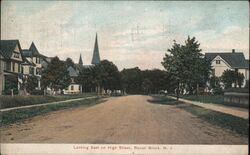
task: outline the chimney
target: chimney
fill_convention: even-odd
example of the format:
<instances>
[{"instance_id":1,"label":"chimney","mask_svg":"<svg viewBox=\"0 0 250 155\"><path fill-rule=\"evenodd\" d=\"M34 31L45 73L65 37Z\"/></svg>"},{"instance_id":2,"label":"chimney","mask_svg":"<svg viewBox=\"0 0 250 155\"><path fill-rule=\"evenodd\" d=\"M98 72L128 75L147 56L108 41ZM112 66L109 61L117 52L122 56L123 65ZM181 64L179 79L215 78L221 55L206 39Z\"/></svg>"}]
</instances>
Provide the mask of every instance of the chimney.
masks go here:
<instances>
[{"instance_id":1,"label":"chimney","mask_svg":"<svg viewBox=\"0 0 250 155\"><path fill-rule=\"evenodd\" d=\"M235 53L235 49L232 49L232 53Z\"/></svg>"}]
</instances>

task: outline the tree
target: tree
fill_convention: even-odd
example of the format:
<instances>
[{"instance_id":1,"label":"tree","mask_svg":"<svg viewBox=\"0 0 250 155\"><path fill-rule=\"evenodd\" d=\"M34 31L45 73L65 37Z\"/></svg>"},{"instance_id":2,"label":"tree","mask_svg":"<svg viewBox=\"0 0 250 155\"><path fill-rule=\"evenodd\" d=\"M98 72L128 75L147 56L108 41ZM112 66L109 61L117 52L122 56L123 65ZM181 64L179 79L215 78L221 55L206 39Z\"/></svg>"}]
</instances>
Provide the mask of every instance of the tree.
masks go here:
<instances>
[{"instance_id":1,"label":"tree","mask_svg":"<svg viewBox=\"0 0 250 155\"><path fill-rule=\"evenodd\" d=\"M237 86L238 85L241 89L242 83L243 85L244 76L243 74L236 71L227 69L227 70L224 71L221 77L223 83L226 89L229 88L233 87L232 86L233 83L236 88Z\"/></svg>"},{"instance_id":2,"label":"tree","mask_svg":"<svg viewBox=\"0 0 250 155\"><path fill-rule=\"evenodd\" d=\"M125 93L135 94L137 93L141 93L142 91L142 86L141 88L142 80L142 74L141 70L137 67L134 68L124 69L120 72L121 78L122 88Z\"/></svg>"},{"instance_id":3,"label":"tree","mask_svg":"<svg viewBox=\"0 0 250 155\"><path fill-rule=\"evenodd\" d=\"M30 94L34 89L35 91L35 89L38 85L38 81L37 77L33 76L28 76L27 80L25 85L27 85L25 87L28 93L29 92Z\"/></svg>"},{"instance_id":4,"label":"tree","mask_svg":"<svg viewBox=\"0 0 250 155\"><path fill-rule=\"evenodd\" d=\"M79 75L76 79L77 83L81 84L83 88L83 91L88 92L92 92L93 89L94 91L95 86L94 77L94 73L93 68L89 67L87 68L82 68L84 69L80 70Z\"/></svg>"},{"instance_id":5,"label":"tree","mask_svg":"<svg viewBox=\"0 0 250 155\"><path fill-rule=\"evenodd\" d=\"M114 64L110 61L106 60L102 60L102 61L94 67L98 68L95 70L99 72L98 73L94 75L97 75L97 81L99 81L100 87L104 89L106 92L106 90L110 90L112 91L120 89L120 76L119 71L115 64Z\"/></svg>"},{"instance_id":6,"label":"tree","mask_svg":"<svg viewBox=\"0 0 250 155\"><path fill-rule=\"evenodd\" d=\"M143 80L142 85L142 90L145 91L143 92L147 94L151 93L151 90L153 86L153 83L147 78Z\"/></svg>"},{"instance_id":7,"label":"tree","mask_svg":"<svg viewBox=\"0 0 250 155\"><path fill-rule=\"evenodd\" d=\"M67 65L57 57L56 57L51 60L51 61L48 65L48 67L42 72L42 76L41 81L43 89L44 88L49 87L57 91L57 90L61 89L61 90L67 87L68 87L71 82L71 79L67 70Z\"/></svg>"},{"instance_id":8,"label":"tree","mask_svg":"<svg viewBox=\"0 0 250 155\"><path fill-rule=\"evenodd\" d=\"M177 101L179 98L180 89L181 85L184 89L188 90L189 93L193 93L194 89L198 95L198 88L200 84L205 84L208 79L210 70L210 62L205 59L204 59L202 54L201 53L201 49L199 49L200 44L196 41L194 36L191 40L189 36L188 38L185 42L185 45L181 45L175 42L174 40L174 43L171 49L168 49L169 54L167 53L166 53L164 58L162 64L168 73L172 75L176 80L176 89Z\"/></svg>"},{"instance_id":9,"label":"tree","mask_svg":"<svg viewBox=\"0 0 250 155\"><path fill-rule=\"evenodd\" d=\"M211 91L212 89L213 94L217 95L221 95L223 92L221 85L221 78L217 77L213 75L213 77L212 75L209 79L209 87L208 87Z\"/></svg>"},{"instance_id":10,"label":"tree","mask_svg":"<svg viewBox=\"0 0 250 155\"><path fill-rule=\"evenodd\" d=\"M75 67L75 65L72 59L71 58L67 58L65 62L67 67L67 68L71 66L71 67Z\"/></svg>"}]
</instances>

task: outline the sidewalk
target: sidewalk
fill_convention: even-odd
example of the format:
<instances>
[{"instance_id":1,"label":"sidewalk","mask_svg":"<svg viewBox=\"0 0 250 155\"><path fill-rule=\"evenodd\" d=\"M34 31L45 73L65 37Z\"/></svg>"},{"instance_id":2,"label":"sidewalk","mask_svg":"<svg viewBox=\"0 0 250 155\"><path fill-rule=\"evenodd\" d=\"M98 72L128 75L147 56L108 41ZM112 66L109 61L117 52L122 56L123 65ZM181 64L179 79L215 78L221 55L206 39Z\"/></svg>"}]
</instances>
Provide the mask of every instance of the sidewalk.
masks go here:
<instances>
[{"instance_id":1,"label":"sidewalk","mask_svg":"<svg viewBox=\"0 0 250 155\"><path fill-rule=\"evenodd\" d=\"M179 98L179 102L180 101L190 104L205 108L211 110L221 112L227 114L228 114L245 119L249 119L249 109L234 107L230 107L217 104L211 103L205 103L194 101L189 100L185 99ZM168 96L168 97L176 99L175 97Z\"/></svg>"},{"instance_id":2,"label":"sidewalk","mask_svg":"<svg viewBox=\"0 0 250 155\"><path fill-rule=\"evenodd\" d=\"M91 99L98 98L98 96L91 96L93 97L88 97L73 99L66 100L62 101L58 101L54 102L46 103L31 105L17 107L9 108L1 109L0 112L4 112L13 110L22 109L37 107L49 105L64 103L66 103L74 101L78 101L82 100Z\"/></svg>"}]
</instances>

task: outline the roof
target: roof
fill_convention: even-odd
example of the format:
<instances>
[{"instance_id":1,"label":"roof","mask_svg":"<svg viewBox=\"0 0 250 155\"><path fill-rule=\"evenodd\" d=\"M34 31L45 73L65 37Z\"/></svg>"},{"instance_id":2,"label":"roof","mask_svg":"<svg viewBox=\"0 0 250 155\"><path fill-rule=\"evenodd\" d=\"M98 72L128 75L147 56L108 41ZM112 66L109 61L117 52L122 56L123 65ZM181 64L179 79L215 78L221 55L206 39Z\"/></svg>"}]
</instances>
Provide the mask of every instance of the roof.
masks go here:
<instances>
[{"instance_id":1,"label":"roof","mask_svg":"<svg viewBox=\"0 0 250 155\"><path fill-rule=\"evenodd\" d=\"M97 34L96 35L94 48L93 55L92 59L91 64L99 64L100 62L100 58L98 45Z\"/></svg>"},{"instance_id":2,"label":"roof","mask_svg":"<svg viewBox=\"0 0 250 155\"><path fill-rule=\"evenodd\" d=\"M74 68L71 66L69 66L67 70L69 73L70 77L77 77L79 74L79 70Z\"/></svg>"},{"instance_id":3,"label":"roof","mask_svg":"<svg viewBox=\"0 0 250 155\"><path fill-rule=\"evenodd\" d=\"M37 49L34 43L32 41L32 43L29 49L30 50L32 51L33 56L40 56L40 54Z\"/></svg>"},{"instance_id":4,"label":"roof","mask_svg":"<svg viewBox=\"0 0 250 155\"><path fill-rule=\"evenodd\" d=\"M32 57L32 51L27 49L23 49L25 50L22 50L22 53L24 57Z\"/></svg>"},{"instance_id":5,"label":"roof","mask_svg":"<svg viewBox=\"0 0 250 155\"><path fill-rule=\"evenodd\" d=\"M219 56L224 60L233 68L247 68L247 67L249 68L246 62L246 60L242 52L238 52L232 53L233 52L228 53L228 52L226 53L205 53L205 58L210 61L212 61L215 57Z\"/></svg>"},{"instance_id":6,"label":"roof","mask_svg":"<svg viewBox=\"0 0 250 155\"><path fill-rule=\"evenodd\" d=\"M35 66L35 64L34 63L29 61L26 57L24 57L22 65L30 65Z\"/></svg>"},{"instance_id":7,"label":"roof","mask_svg":"<svg viewBox=\"0 0 250 155\"><path fill-rule=\"evenodd\" d=\"M26 49L22 50L23 56L28 57L34 57L38 56L41 57L45 57L39 53L34 43L32 41L32 43L29 49Z\"/></svg>"},{"instance_id":8,"label":"roof","mask_svg":"<svg viewBox=\"0 0 250 155\"><path fill-rule=\"evenodd\" d=\"M75 66L79 71L85 68L90 68L94 66L92 65L87 65L75 64Z\"/></svg>"},{"instance_id":9,"label":"roof","mask_svg":"<svg viewBox=\"0 0 250 155\"><path fill-rule=\"evenodd\" d=\"M0 43L0 53L4 58L9 59L10 59L13 54L14 48L15 50L16 45L18 45L21 51L21 47L19 41L20 40L1 40Z\"/></svg>"},{"instance_id":10,"label":"roof","mask_svg":"<svg viewBox=\"0 0 250 155\"><path fill-rule=\"evenodd\" d=\"M246 68L250 69L249 68L249 60L245 60L245 62L247 66Z\"/></svg>"}]
</instances>

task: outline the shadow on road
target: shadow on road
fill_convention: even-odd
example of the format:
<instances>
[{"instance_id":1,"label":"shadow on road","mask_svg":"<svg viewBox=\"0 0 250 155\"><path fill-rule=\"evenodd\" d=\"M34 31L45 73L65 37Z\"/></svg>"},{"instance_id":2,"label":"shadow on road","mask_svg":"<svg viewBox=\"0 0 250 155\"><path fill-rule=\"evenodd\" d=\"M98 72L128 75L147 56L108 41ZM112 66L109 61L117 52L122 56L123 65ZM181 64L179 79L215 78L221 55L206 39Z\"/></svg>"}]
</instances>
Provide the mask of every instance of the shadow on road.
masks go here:
<instances>
[{"instance_id":1,"label":"shadow on road","mask_svg":"<svg viewBox=\"0 0 250 155\"><path fill-rule=\"evenodd\" d=\"M165 96L152 96L152 99L150 99L146 100L150 103L154 104L169 105L175 105L180 104L182 103L174 99L169 98Z\"/></svg>"}]
</instances>

